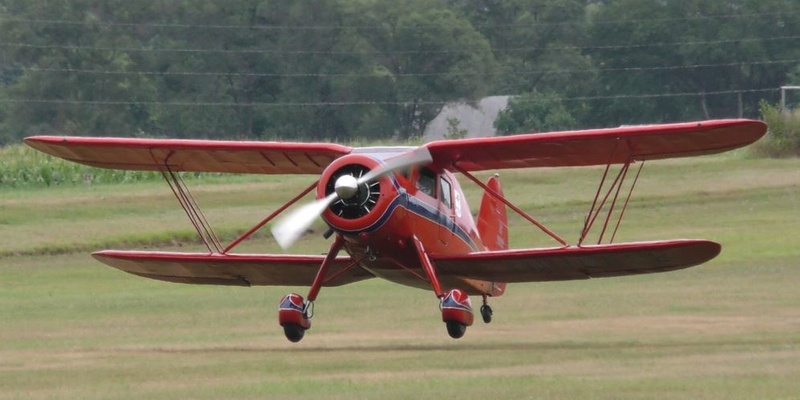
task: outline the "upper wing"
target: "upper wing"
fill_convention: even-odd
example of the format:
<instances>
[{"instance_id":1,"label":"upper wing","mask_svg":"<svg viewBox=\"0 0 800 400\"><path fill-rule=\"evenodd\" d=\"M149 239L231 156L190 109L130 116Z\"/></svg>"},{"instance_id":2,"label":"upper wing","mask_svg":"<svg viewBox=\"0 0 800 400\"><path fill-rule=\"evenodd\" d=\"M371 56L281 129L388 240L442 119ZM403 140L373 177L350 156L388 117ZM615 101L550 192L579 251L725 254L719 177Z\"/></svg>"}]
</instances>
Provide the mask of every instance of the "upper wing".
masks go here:
<instances>
[{"instance_id":1,"label":"upper wing","mask_svg":"<svg viewBox=\"0 0 800 400\"><path fill-rule=\"evenodd\" d=\"M132 274L159 280L182 283L248 286L264 285L285 286L310 286L325 256L274 255L186 253L106 250L94 253L92 257L110 266ZM323 286L338 286L374 277L360 268L351 268ZM349 257L337 257L331 266L332 273L350 265L352 261Z\"/></svg>"},{"instance_id":2,"label":"upper wing","mask_svg":"<svg viewBox=\"0 0 800 400\"><path fill-rule=\"evenodd\" d=\"M129 170L160 170L166 167L174 171L279 174L320 174L330 162L351 152L351 147L328 143L243 142L235 141L160 139L106 138L42 136L25 138L26 144L40 151L71 161L96 167Z\"/></svg>"},{"instance_id":3,"label":"upper wing","mask_svg":"<svg viewBox=\"0 0 800 400\"><path fill-rule=\"evenodd\" d=\"M530 134L513 136L431 142L427 145L437 166L448 167L454 164L468 171L492 169L535 167L583 166L718 153L747 145L759 139L766 131L766 125L759 121L743 120L718 120L700 122ZM330 162L353 151L350 147L328 143L251 142L202 140L67 137L49 136L35 136L24 139L28 145L46 153L72 161L96 167L133 170L159 170L167 167L173 171L281 174L320 174Z\"/></svg>"},{"instance_id":4,"label":"upper wing","mask_svg":"<svg viewBox=\"0 0 800 400\"><path fill-rule=\"evenodd\" d=\"M450 256L429 255L440 275L450 275L497 282L524 282L569 280L619 276L669 271L690 267L709 261L719 254L721 246L714 242L703 240L672 240L664 241L615 244L555 248L494 251L470 253L462 255Z\"/></svg>"},{"instance_id":5,"label":"upper wing","mask_svg":"<svg viewBox=\"0 0 800 400\"><path fill-rule=\"evenodd\" d=\"M766 126L763 122L750 120L714 120L699 122L626 127L603 129L530 134L501 137L439 141L427 145L436 164L445 168L455 164L468 171L510 168L579 166L615 164L636 161L713 154L745 146L756 141L766 133Z\"/></svg>"}]
</instances>

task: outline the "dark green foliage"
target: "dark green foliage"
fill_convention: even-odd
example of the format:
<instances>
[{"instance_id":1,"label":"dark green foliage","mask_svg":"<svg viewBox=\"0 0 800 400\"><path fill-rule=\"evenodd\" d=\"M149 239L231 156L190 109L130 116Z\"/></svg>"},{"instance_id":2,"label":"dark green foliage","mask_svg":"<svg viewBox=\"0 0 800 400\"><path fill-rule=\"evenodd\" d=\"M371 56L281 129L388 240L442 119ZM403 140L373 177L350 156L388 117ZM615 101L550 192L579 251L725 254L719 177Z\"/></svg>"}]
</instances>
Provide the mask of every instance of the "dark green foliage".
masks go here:
<instances>
[{"instance_id":1,"label":"dark green foliage","mask_svg":"<svg viewBox=\"0 0 800 400\"><path fill-rule=\"evenodd\" d=\"M356 138L417 137L447 101L478 98L487 93L494 60L489 43L461 16L437 2L411 2L399 4L378 1L300 2L240 0L222 2L201 0L183 3L165 2L134 2L115 4L90 0L61 3L13 0L0 10L0 39L3 43L2 107L0 144L33 134L50 133L85 135L101 135L279 139L322 139L346 141Z\"/></svg>"},{"instance_id":2,"label":"dark green foliage","mask_svg":"<svg viewBox=\"0 0 800 400\"><path fill-rule=\"evenodd\" d=\"M334 0L330 1L236 0L151 1L113 2L102 0L7 0L0 3L0 144L15 142L26 135L48 133L87 135L198 137L274 140L369 140L417 138L446 102L474 102L486 95L538 93L557 98L529 110L541 115L515 116L519 124L503 131L594 127L710 118L757 117L759 100L777 101L778 87L800 76L800 6L794 0L684 0L660 2L629 0L598 1L582 0ZM517 101L515 114L521 114L523 106Z\"/></svg>"},{"instance_id":3,"label":"dark green foliage","mask_svg":"<svg viewBox=\"0 0 800 400\"><path fill-rule=\"evenodd\" d=\"M468 133L468 130L460 128L460 121L456 118L448 118L447 121L448 125L447 128L447 132L445 135L445 139L453 140L454 139L461 139L466 137Z\"/></svg>"},{"instance_id":4,"label":"dark green foliage","mask_svg":"<svg viewBox=\"0 0 800 400\"><path fill-rule=\"evenodd\" d=\"M542 93L534 92L510 99L507 109L501 112L495 122L498 134L507 135L521 133L558 131L571 129L576 127L577 123L575 119L564 106L558 95L551 93Z\"/></svg>"},{"instance_id":5,"label":"dark green foliage","mask_svg":"<svg viewBox=\"0 0 800 400\"><path fill-rule=\"evenodd\" d=\"M598 7L592 18L591 38L593 46L589 54L601 67L597 88L599 96L627 96L600 103L591 109L590 116L602 125L613 125L733 117L758 117L758 101L763 98L776 99L779 86L785 83L786 72L796 65L800 56L800 47L795 45L800 35L800 11L796 2L785 0L751 1L747 0L709 1L682 0L663 2L647 2L632 0L617 0Z\"/></svg>"}]
</instances>

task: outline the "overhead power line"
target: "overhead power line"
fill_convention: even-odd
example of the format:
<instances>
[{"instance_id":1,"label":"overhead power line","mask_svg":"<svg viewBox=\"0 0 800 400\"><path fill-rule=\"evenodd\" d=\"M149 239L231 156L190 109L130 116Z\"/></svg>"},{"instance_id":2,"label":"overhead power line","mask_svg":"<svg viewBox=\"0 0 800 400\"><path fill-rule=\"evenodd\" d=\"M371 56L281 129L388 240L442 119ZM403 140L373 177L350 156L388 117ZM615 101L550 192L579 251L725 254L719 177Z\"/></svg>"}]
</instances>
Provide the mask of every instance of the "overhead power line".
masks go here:
<instances>
[{"instance_id":1,"label":"overhead power line","mask_svg":"<svg viewBox=\"0 0 800 400\"><path fill-rule=\"evenodd\" d=\"M384 54L388 55L409 54L456 54L473 53L479 49L471 48L428 50L393 50L383 51L373 50L369 51L357 50L302 50L280 49L219 49L197 48L173 48L97 46L50 44L40 44L20 42L0 42L0 46L4 47L53 50L54 49L66 50L132 52L175 53L246 54L299 55L342 55L365 54ZM738 44L747 42L795 40L800 39L800 35L791 35L787 36L757 37L718 40L650 43L640 44L585 46L546 46L495 48L491 50L496 53L506 53L551 50L576 50L580 51L603 50L616 50L681 46L713 45L728 44Z\"/></svg>"},{"instance_id":2,"label":"overhead power line","mask_svg":"<svg viewBox=\"0 0 800 400\"><path fill-rule=\"evenodd\" d=\"M34 19L11 17L7 21L31 24L86 26L95 26L99 25L138 28L165 28L210 30L265 30L312 31L349 29L372 30L383 30L387 28L383 25L278 25L256 24L201 24L179 23L149 22L134 22L114 21L98 19L94 20ZM800 13L800 9L787 10L759 13L742 13L707 15L694 15L682 17L659 17L653 18L601 20L592 21L591 24L610 25L637 24L661 22L697 21L735 19L750 19L766 17L794 15ZM491 24L487 23L474 25L478 28L550 27L559 26L585 25L586 21L569 21L551 22L537 21L525 23ZM430 23L422 26L440 26L441 24ZM419 29L418 25L408 29Z\"/></svg>"},{"instance_id":3,"label":"overhead power line","mask_svg":"<svg viewBox=\"0 0 800 400\"><path fill-rule=\"evenodd\" d=\"M367 106L400 106L413 103L419 105L441 105L457 101L352 101L330 102L277 102L273 103L259 102L248 103L240 102L179 102L137 101L89 100L80 100L41 98L0 98L0 103L62 104L75 105L106 106L149 106L147 105L174 107L242 107L265 108L296 107L344 107ZM744 89L717 91L697 92L635 94L626 94L602 96L584 96L565 98L561 101L588 101L629 99L710 96L717 95L753 93L778 92L779 88L761 88L759 89Z\"/></svg>"},{"instance_id":4,"label":"overhead power line","mask_svg":"<svg viewBox=\"0 0 800 400\"><path fill-rule=\"evenodd\" d=\"M67 73L97 75L174 76L199 76L204 77L213 76L248 77L298 78L312 78L316 77L325 78L348 77L358 78L371 77L383 77L379 75L364 73L267 73L222 71L214 72L180 71L129 71L67 68L49 68L31 67L23 70L27 72L42 73ZM767 60L734 62L714 64L699 64L641 67L604 68L592 69L538 69L523 71L516 71L515 74L532 75L536 74L563 75L598 72L665 71L710 68L739 67L761 65L786 64L800 63L800 59L789 59L787 60ZM465 71L461 72L402 73L386 75L391 78L404 77L451 76L480 76L505 74L505 71L497 71L485 73Z\"/></svg>"}]
</instances>

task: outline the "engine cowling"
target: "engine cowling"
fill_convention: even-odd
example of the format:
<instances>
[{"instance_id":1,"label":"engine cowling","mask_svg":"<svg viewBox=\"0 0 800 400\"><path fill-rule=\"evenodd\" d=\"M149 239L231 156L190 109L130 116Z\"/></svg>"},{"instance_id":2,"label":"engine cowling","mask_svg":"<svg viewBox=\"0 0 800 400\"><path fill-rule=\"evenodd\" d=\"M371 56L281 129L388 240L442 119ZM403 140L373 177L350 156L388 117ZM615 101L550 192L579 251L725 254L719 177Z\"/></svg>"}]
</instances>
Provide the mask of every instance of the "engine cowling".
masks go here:
<instances>
[{"instance_id":1,"label":"engine cowling","mask_svg":"<svg viewBox=\"0 0 800 400\"><path fill-rule=\"evenodd\" d=\"M372 181L356 185L356 181L370 171L380 166L381 162L374 158L359 154L355 154L339 158L329 165L323 173L317 189L317 199L325 198L335 191L339 194L339 199L335 201L323 212L322 217L333 229L346 233L357 233L367 230L375 224L385 212L397 192L390 177L384 176Z\"/></svg>"}]
</instances>

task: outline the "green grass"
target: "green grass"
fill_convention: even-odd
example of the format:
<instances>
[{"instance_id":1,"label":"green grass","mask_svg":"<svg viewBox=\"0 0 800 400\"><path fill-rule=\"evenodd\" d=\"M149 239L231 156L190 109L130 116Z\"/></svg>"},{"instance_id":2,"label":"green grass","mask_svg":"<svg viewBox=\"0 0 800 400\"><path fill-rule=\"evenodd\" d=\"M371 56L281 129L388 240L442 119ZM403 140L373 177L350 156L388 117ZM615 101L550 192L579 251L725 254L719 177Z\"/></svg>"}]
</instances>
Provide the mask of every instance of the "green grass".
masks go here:
<instances>
[{"instance_id":1,"label":"green grass","mask_svg":"<svg viewBox=\"0 0 800 400\"><path fill-rule=\"evenodd\" d=\"M69 162L65 160L49 156L24 145L20 144L10 146L0 147L0 189L27 187L38 187L86 185L94 184L121 183L144 181L153 181L161 179L160 173L154 172L126 171L93 168Z\"/></svg>"},{"instance_id":2,"label":"green grass","mask_svg":"<svg viewBox=\"0 0 800 400\"><path fill-rule=\"evenodd\" d=\"M671 273L586 281L510 285L505 296L492 300L496 318L489 326L477 322L460 341L448 339L432 293L371 280L340 288L324 288L317 303L314 326L300 344L287 343L276 320L276 302L288 291L306 292L304 288L235 288L177 285L137 278L98 264L83 252L106 246L196 248L191 229L168 189L161 182L139 182L122 185L30 187L0 192L0 399L335 398L458 398L703 399L795 398L800 391L800 266L800 160L763 160L724 156L647 164L618 237L623 240L693 237L713 239L723 243L723 254L707 265ZM602 169L501 171L505 192L516 203L574 243ZM231 183L215 178L190 183L201 205L226 238L231 238L313 181L313 177L236 177ZM512 244L517 247L555 244L525 222L511 216ZM267 234L244 243L241 251L277 251ZM299 242L297 252L321 253L327 246L320 238L308 236ZM462 179L475 208L481 194Z\"/></svg>"},{"instance_id":3,"label":"green grass","mask_svg":"<svg viewBox=\"0 0 800 400\"><path fill-rule=\"evenodd\" d=\"M0 190L27 188L56 187L65 186L72 187L81 186L86 187L91 186L126 183L163 181L162 175L158 172L152 171L130 171L96 168L74 163L42 153L22 144L0 146ZM224 175L216 173L184 173L180 175L186 180L193 180L198 178L209 179L230 179L230 175Z\"/></svg>"}]
</instances>

